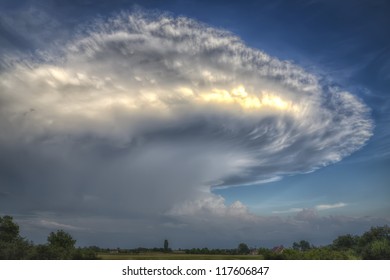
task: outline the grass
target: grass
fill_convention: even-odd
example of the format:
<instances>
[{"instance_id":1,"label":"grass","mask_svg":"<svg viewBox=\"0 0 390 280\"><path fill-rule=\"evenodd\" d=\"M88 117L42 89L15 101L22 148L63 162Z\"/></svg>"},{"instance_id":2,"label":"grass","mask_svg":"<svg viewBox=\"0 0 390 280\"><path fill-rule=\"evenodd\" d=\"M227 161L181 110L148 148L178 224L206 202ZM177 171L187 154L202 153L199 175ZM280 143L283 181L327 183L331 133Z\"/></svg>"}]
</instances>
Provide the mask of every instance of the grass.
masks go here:
<instances>
[{"instance_id":1,"label":"grass","mask_svg":"<svg viewBox=\"0 0 390 280\"><path fill-rule=\"evenodd\" d=\"M171 253L151 252L149 253L130 254L118 253L102 253L98 254L98 257L104 260L258 260L264 258L260 255L219 255L197 254Z\"/></svg>"}]
</instances>

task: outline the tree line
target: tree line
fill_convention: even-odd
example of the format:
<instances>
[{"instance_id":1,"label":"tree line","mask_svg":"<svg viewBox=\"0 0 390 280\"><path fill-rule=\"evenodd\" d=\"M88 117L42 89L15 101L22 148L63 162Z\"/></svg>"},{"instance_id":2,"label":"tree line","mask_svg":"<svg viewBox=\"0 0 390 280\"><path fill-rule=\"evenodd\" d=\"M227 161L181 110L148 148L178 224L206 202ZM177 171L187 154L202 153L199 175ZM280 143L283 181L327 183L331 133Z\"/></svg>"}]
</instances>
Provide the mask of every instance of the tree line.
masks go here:
<instances>
[{"instance_id":1,"label":"tree line","mask_svg":"<svg viewBox=\"0 0 390 280\"><path fill-rule=\"evenodd\" d=\"M305 240L294 242L290 248L285 248L281 245L271 249L266 248L250 249L246 243L240 243L236 249L218 249L198 248L179 250L187 254L241 255L250 254L260 255L265 259L278 259L283 260L302 259L315 260L328 259L332 260L345 259L358 259L377 260L381 259L385 260L390 259L390 227L386 225L372 228L360 236L348 234L339 236L329 245L316 247ZM160 252L169 253L174 252L169 247L168 240L164 240L164 244L163 248L146 248L124 249L117 248L116 250L108 249L104 249L94 246L81 248L75 246L76 240L68 233L62 230L58 230L49 234L46 244L35 245L30 241L20 236L19 227L13 220L11 216L0 216L0 259L34 259L47 260L51 259L64 260L71 259L75 260L90 259L98 259L98 254L110 252L129 254L138 254L148 252Z\"/></svg>"},{"instance_id":2,"label":"tree line","mask_svg":"<svg viewBox=\"0 0 390 280\"><path fill-rule=\"evenodd\" d=\"M55 232L51 232L47 238L47 243L45 244L35 245L30 241L20 236L19 227L13 220L12 216L4 216L0 218L0 259L5 259L20 260L24 259L51 260L67 260L71 259L75 260L90 259L97 259L97 252L90 248L75 248L76 240L69 234L62 230L58 230Z\"/></svg>"},{"instance_id":3,"label":"tree line","mask_svg":"<svg viewBox=\"0 0 390 280\"><path fill-rule=\"evenodd\" d=\"M189 250L185 250L186 253L193 254L206 254L229 255L240 254L238 255L249 254L254 254L261 255L264 259L273 260L345 260L352 259L375 260L390 260L390 227L386 225L385 226L371 227L371 229L360 236L348 234L339 236L329 245L321 246L315 246L304 240L294 242L290 248L285 248L282 246L278 246L272 249L267 248L251 249L244 243L240 243L236 249L222 249L194 248Z\"/></svg>"},{"instance_id":4,"label":"tree line","mask_svg":"<svg viewBox=\"0 0 390 280\"><path fill-rule=\"evenodd\" d=\"M371 227L371 229L360 236L348 234L339 236L329 245L317 247L304 240L298 242L294 242L291 248L287 248L278 251L262 248L257 252L262 255L264 259L299 260L339 260L352 259L375 260L390 260L390 228L386 224L385 226Z\"/></svg>"}]
</instances>

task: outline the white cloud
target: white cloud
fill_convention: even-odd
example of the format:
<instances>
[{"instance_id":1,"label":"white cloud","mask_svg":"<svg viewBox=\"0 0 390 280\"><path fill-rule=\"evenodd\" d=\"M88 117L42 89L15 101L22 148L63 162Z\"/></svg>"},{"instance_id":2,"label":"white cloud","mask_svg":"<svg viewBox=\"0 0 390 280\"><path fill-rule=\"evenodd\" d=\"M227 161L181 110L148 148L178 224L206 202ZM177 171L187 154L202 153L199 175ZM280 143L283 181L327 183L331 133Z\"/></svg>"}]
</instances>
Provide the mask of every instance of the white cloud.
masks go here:
<instances>
[{"instance_id":1,"label":"white cloud","mask_svg":"<svg viewBox=\"0 0 390 280\"><path fill-rule=\"evenodd\" d=\"M339 202L340 203L330 204L323 204L315 205L314 207L310 208L291 208L287 210L282 210L274 211L271 213L277 214L294 213L312 211L319 211L332 209L345 207L349 205L347 203Z\"/></svg>"},{"instance_id":2,"label":"white cloud","mask_svg":"<svg viewBox=\"0 0 390 280\"><path fill-rule=\"evenodd\" d=\"M191 217L196 216L197 218L202 217L202 219L207 218L215 219L218 216L223 218L230 217L240 218L247 219L253 217L248 211L247 207L239 201L235 201L235 202L228 206L225 204L225 200L220 196L210 195L203 199L185 201L183 204L177 205L174 208L167 212L167 215L172 216L189 216Z\"/></svg>"},{"instance_id":3,"label":"white cloud","mask_svg":"<svg viewBox=\"0 0 390 280\"><path fill-rule=\"evenodd\" d=\"M321 84L318 77L289 62L281 61L262 52L248 47L237 37L228 32L210 27L184 17L155 16L139 13L125 14L97 23L70 41L62 49L46 50L43 55L30 60L15 60L0 73L0 149L3 153L3 165L18 175L16 179L0 178L6 183L3 207L9 207L17 211L32 209L43 211L78 213L116 217L120 215L153 221L158 218L177 219L179 215L185 216L209 213L208 219L225 217L232 224L238 217L252 221L253 216L240 201L227 206L222 198L211 193L211 188L270 182L289 174L308 172L340 160L363 146L372 134L372 121L369 116L369 109L357 98L350 93ZM342 205L318 205L318 211ZM23 161L16 160L23 154Z\"/></svg>"},{"instance_id":4,"label":"white cloud","mask_svg":"<svg viewBox=\"0 0 390 280\"><path fill-rule=\"evenodd\" d=\"M271 213L277 214L292 213L296 213L301 211L305 209L303 208L291 208L287 210L284 210L274 211Z\"/></svg>"},{"instance_id":5,"label":"white cloud","mask_svg":"<svg viewBox=\"0 0 390 280\"><path fill-rule=\"evenodd\" d=\"M347 206L348 204L341 202L333 204L326 204L316 205L315 209L320 210L325 210L337 208L341 208Z\"/></svg>"},{"instance_id":6,"label":"white cloud","mask_svg":"<svg viewBox=\"0 0 390 280\"><path fill-rule=\"evenodd\" d=\"M96 26L87 34L72 41L61 51L62 57L59 61L19 63L1 75L2 81L0 85L4 105L1 109L4 116L2 127L6 129L0 140L4 141L24 138L33 141L45 135L49 138L66 135L77 137L88 134L125 146L139 138L147 139L154 135L163 134L167 137L175 137L184 127L187 134L199 127L203 134L198 137L208 141L221 141L241 151L246 159L240 164L248 169L246 175L232 174L232 178L225 180L225 184L248 183L268 180L282 174L309 171L340 160L362 146L372 134L372 123L368 115L368 108L352 94L334 89L325 90L319 83L317 77L290 63L277 60L260 51L246 47L238 38L224 31L207 27L187 18L172 18L165 16L151 18L143 14L125 14Z\"/></svg>"}]
</instances>

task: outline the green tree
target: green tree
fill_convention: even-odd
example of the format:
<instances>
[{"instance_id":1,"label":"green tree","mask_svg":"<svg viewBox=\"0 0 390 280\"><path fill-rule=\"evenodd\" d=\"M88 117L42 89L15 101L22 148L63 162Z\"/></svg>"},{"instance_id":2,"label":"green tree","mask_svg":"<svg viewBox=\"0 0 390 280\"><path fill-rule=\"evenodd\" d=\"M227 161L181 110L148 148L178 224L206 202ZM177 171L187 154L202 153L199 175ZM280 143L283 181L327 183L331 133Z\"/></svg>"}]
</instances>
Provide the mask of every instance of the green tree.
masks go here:
<instances>
[{"instance_id":1,"label":"green tree","mask_svg":"<svg viewBox=\"0 0 390 280\"><path fill-rule=\"evenodd\" d=\"M312 260L339 260L348 259L348 257L345 252L341 251L334 250L329 246L323 246L325 247L316 248L312 248L309 250L303 251L303 259Z\"/></svg>"},{"instance_id":2,"label":"green tree","mask_svg":"<svg viewBox=\"0 0 390 280\"><path fill-rule=\"evenodd\" d=\"M243 243L240 243L238 246L237 252L239 253L237 254L249 254L250 250L247 244Z\"/></svg>"},{"instance_id":3,"label":"green tree","mask_svg":"<svg viewBox=\"0 0 390 280\"><path fill-rule=\"evenodd\" d=\"M333 240L332 247L337 250L341 250L354 249L358 244L359 238L358 236L354 236L350 234L346 234L348 235L342 235Z\"/></svg>"},{"instance_id":4,"label":"green tree","mask_svg":"<svg viewBox=\"0 0 390 280\"><path fill-rule=\"evenodd\" d=\"M284 250L282 254L284 258L284 259L289 260L300 260L304 259L304 253L299 250L288 248Z\"/></svg>"},{"instance_id":5,"label":"green tree","mask_svg":"<svg viewBox=\"0 0 390 280\"><path fill-rule=\"evenodd\" d=\"M390 259L390 227L386 225L385 226L371 227L371 229L363 234L359 239L357 248L357 252L360 254L363 259Z\"/></svg>"},{"instance_id":6,"label":"green tree","mask_svg":"<svg viewBox=\"0 0 390 280\"><path fill-rule=\"evenodd\" d=\"M13 218L10 216L5 215L7 216L0 217L0 241L5 242L12 242L18 239L19 237L19 226L15 223L13 222Z\"/></svg>"},{"instance_id":7,"label":"green tree","mask_svg":"<svg viewBox=\"0 0 390 280\"><path fill-rule=\"evenodd\" d=\"M362 254L362 258L368 260L389 260L390 258L390 242L386 239L382 238L382 239L372 241L372 242L363 249Z\"/></svg>"},{"instance_id":8,"label":"green tree","mask_svg":"<svg viewBox=\"0 0 390 280\"><path fill-rule=\"evenodd\" d=\"M55 232L51 232L47 238L48 244L42 245L37 246L35 259L46 259L50 260L51 259L64 260L77 258L76 254L77 252L75 246L76 240L68 233L62 230L58 230Z\"/></svg>"},{"instance_id":9,"label":"green tree","mask_svg":"<svg viewBox=\"0 0 390 280\"><path fill-rule=\"evenodd\" d=\"M4 216L0 218L0 259L9 259L13 260L24 259L29 259L32 252L33 245L19 235L19 226L13 222L13 218L10 216Z\"/></svg>"},{"instance_id":10,"label":"green tree","mask_svg":"<svg viewBox=\"0 0 390 280\"><path fill-rule=\"evenodd\" d=\"M312 247L309 242L305 240L301 240L299 243L295 242L294 241L292 248L293 246L293 249L302 251L306 251L312 248Z\"/></svg>"},{"instance_id":11,"label":"green tree","mask_svg":"<svg viewBox=\"0 0 390 280\"><path fill-rule=\"evenodd\" d=\"M57 232L51 232L48 237L47 240L49 244L49 246L61 248L69 250L70 249L74 249L74 248L76 241L70 234L62 230L58 230Z\"/></svg>"},{"instance_id":12,"label":"green tree","mask_svg":"<svg viewBox=\"0 0 390 280\"><path fill-rule=\"evenodd\" d=\"M390 227L386 225L385 226L371 227L370 231L364 233L359 240L359 246L362 247L363 247L376 240L386 239L386 240L390 241Z\"/></svg>"}]
</instances>

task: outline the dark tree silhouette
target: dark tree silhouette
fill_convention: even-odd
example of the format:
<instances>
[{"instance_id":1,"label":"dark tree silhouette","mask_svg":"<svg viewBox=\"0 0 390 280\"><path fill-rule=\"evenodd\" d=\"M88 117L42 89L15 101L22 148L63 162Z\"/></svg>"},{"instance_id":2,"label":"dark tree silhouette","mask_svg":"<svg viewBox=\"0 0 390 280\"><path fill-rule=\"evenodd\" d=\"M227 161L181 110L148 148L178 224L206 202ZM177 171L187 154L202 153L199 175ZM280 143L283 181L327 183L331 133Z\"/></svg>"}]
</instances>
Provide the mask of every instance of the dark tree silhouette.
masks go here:
<instances>
[{"instance_id":1,"label":"dark tree silhouette","mask_svg":"<svg viewBox=\"0 0 390 280\"><path fill-rule=\"evenodd\" d=\"M251 251L250 250L247 244L243 243L240 243L238 246L238 254L247 254Z\"/></svg>"},{"instance_id":2,"label":"dark tree silhouette","mask_svg":"<svg viewBox=\"0 0 390 280\"><path fill-rule=\"evenodd\" d=\"M167 252L169 251L169 244L167 239L165 239L164 242L164 251Z\"/></svg>"},{"instance_id":3,"label":"dark tree silhouette","mask_svg":"<svg viewBox=\"0 0 390 280\"><path fill-rule=\"evenodd\" d=\"M2 216L4 217L0 217L0 241L3 242L12 242L18 239L19 237L19 226L15 223L13 222L13 218L10 216Z\"/></svg>"},{"instance_id":4,"label":"dark tree silhouette","mask_svg":"<svg viewBox=\"0 0 390 280\"><path fill-rule=\"evenodd\" d=\"M293 244L293 249L302 251L306 251L312 248L312 247L309 242L305 240L301 240L299 243L295 242Z\"/></svg>"},{"instance_id":5,"label":"dark tree silhouette","mask_svg":"<svg viewBox=\"0 0 390 280\"><path fill-rule=\"evenodd\" d=\"M69 233L66 233L66 232L62 230L58 230L56 233L52 232L50 234L47 239L49 244L49 246L56 247L69 250L70 249L74 249L74 247L76 242Z\"/></svg>"},{"instance_id":6,"label":"dark tree silhouette","mask_svg":"<svg viewBox=\"0 0 390 280\"><path fill-rule=\"evenodd\" d=\"M339 250L353 249L358 243L359 239L357 236L354 236L350 234L346 234L348 235L343 235L338 237L333 241L332 245L334 249Z\"/></svg>"},{"instance_id":7,"label":"dark tree silhouette","mask_svg":"<svg viewBox=\"0 0 390 280\"><path fill-rule=\"evenodd\" d=\"M32 251L33 247L31 243L26 240L19 235L19 226L13 222L13 218L10 216L4 216L0 218L0 259L9 259L13 260L22 259L26 259L30 258Z\"/></svg>"}]
</instances>

